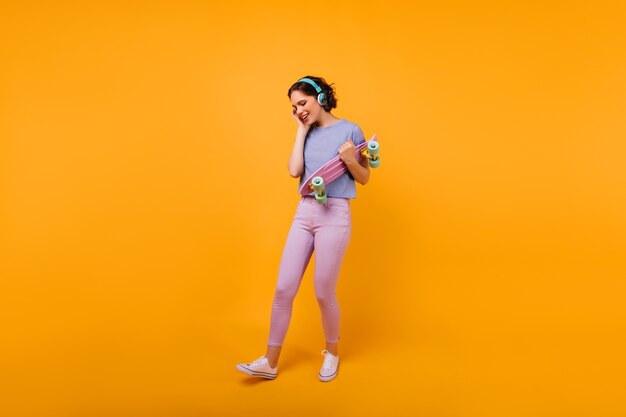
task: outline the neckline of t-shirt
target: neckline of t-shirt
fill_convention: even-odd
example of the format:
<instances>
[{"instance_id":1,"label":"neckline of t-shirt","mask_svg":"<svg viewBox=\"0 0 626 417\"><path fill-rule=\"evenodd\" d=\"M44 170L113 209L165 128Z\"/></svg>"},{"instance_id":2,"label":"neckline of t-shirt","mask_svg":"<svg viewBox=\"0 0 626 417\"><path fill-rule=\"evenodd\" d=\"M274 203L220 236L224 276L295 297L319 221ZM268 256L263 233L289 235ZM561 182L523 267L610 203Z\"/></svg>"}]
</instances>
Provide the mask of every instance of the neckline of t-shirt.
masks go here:
<instances>
[{"instance_id":1,"label":"neckline of t-shirt","mask_svg":"<svg viewBox=\"0 0 626 417\"><path fill-rule=\"evenodd\" d=\"M339 121L329 126L322 127L318 126L314 127L317 129L328 129L333 127L345 121L347 119L341 118Z\"/></svg>"}]
</instances>

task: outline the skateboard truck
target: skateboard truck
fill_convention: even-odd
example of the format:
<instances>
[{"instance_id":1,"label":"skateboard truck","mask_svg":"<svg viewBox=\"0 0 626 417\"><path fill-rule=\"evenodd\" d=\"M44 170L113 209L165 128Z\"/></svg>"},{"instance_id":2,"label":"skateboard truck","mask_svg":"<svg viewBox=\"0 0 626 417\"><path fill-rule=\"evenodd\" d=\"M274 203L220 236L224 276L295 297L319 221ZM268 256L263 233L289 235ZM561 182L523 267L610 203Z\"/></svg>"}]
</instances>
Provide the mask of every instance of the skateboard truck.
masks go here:
<instances>
[{"instance_id":1,"label":"skateboard truck","mask_svg":"<svg viewBox=\"0 0 626 417\"><path fill-rule=\"evenodd\" d=\"M369 160L369 164L371 168L378 168L380 165L380 157L377 155L380 149L377 141L369 141L367 148L361 151L361 155Z\"/></svg>"},{"instance_id":2,"label":"skateboard truck","mask_svg":"<svg viewBox=\"0 0 626 417\"><path fill-rule=\"evenodd\" d=\"M315 197L317 202L321 204L325 204L327 200L327 196L325 190L325 185L322 177L318 176L312 179L310 189L311 187L311 191L315 191Z\"/></svg>"}]
</instances>

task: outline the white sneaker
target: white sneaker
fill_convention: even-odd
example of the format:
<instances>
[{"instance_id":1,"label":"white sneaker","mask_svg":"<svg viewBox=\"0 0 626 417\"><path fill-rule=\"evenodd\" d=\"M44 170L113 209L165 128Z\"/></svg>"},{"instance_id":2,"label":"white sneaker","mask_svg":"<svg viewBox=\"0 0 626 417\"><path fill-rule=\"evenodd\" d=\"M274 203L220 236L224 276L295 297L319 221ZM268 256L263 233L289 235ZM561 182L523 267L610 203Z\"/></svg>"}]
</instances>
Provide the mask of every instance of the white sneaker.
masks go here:
<instances>
[{"instance_id":1,"label":"white sneaker","mask_svg":"<svg viewBox=\"0 0 626 417\"><path fill-rule=\"evenodd\" d=\"M326 350L324 350L320 353L325 356L323 364L319 374L320 381L327 382L333 379L337 376L339 364L339 357L333 355Z\"/></svg>"},{"instance_id":2,"label":"white sneaker","mask_svg":"<svg viewBox=\"0 0 626 417\"><path fill-rule=\"evenodd\" d=\"M268 379L275 379L277 375L278 367L272 368L269 366L268 359L264 356L263 356L250 363L241 363L236 365L236 369L248 375L253 376L260 377Z\"/></svg>"}]
</instances>

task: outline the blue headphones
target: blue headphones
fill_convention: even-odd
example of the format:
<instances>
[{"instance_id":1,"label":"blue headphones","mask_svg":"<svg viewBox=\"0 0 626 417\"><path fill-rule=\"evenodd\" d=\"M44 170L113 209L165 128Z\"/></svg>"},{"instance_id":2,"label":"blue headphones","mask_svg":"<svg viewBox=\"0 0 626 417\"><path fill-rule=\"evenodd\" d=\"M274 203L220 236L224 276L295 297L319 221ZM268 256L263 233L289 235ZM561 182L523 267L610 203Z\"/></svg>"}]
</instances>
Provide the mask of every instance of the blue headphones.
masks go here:
<instances>
[{"instance_id":1,"label":"blue headphones","mask_svg":"<svg viewBox=\"0 0 626 417\"><path fill-rule=\"evenodd\" d=\"M297 82L304 82L309 84L313 86L318 94L317 99L318 103L322 106L326 105L327 103L327 97L326 95L318 85L312 80L308 78L302 78Z\"/></svg>"}]
</instances>

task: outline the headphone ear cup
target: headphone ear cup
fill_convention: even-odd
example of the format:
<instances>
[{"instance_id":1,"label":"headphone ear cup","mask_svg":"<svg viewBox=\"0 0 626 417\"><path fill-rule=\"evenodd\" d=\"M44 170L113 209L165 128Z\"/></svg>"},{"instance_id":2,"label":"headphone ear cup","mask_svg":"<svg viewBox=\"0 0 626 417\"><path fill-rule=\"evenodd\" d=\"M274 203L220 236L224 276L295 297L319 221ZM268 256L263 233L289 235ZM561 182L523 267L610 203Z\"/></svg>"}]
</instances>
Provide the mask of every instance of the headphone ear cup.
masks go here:
<instances>
[{"instance_id":1,"label":"headphone ear cup","mask_svg":"<svg viewBox=\"0 0 626 417\"><path fill-rule=\"evenodd\" d=\"M323 104L324 106L327 102L326 94L322 92L323 93L319 93L317 99L318 99L318 103L323 106Z\"/></svg>"}]
</instances>

